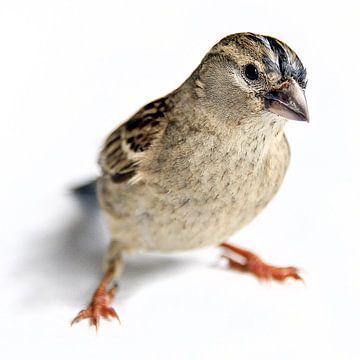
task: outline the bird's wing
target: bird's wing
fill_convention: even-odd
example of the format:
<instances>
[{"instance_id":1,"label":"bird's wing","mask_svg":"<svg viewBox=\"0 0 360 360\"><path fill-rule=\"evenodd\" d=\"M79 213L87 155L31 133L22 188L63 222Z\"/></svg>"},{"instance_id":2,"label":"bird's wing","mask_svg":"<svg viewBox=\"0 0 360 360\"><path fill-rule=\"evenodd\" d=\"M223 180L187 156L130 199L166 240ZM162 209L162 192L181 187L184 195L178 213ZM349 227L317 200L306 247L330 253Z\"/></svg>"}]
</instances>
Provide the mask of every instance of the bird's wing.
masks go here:
<instances>
[{"instance_id":1,"label":"bird's wing","mask_svg":"<svg viewBox=\"0 0 360 360\"><path fill-rule=\"evenodd\" d=\"M131 118L112 132L108 137L100 154L99 163L104 175L109 175L114 182L122 182L128 180L133 179L136 174L139 163L148 150L153 144L155 140L161 138L167 124L165 113L169 110L168 98L161 98L145 106L141 109Z\"/></svg>"}]
</instances>

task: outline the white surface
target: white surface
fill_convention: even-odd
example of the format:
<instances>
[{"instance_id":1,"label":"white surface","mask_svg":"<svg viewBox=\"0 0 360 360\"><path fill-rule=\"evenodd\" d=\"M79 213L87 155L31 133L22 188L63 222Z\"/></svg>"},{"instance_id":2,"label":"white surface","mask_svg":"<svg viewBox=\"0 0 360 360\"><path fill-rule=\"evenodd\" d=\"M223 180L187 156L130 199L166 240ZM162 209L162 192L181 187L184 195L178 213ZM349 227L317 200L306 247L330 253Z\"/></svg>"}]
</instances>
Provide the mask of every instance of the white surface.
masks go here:
<instances>
[{"instance_id":1,"label":"white surface","mask_svg":"<svg viewBox=\"0 0 360 360\"><path fill-rule=\"evenodd\" d=\"M314 1L249 1L187 2L131 1L11 1L0 3L0 152L2 169L1 184L1 263L0 352L2 358L75 359L344 359L359 359L359 293L359 129L359 5L348 1L320 6ZM283 40L296 50L308 69L309 81L307 94L311 118L310 124L289 122L287 132L292 149L292 162L284 184L276 198L254 222L236 236L235 242L255 251L274 264L296 265L304 269L305 283L261 284L250 276L223 270L218 263L219 251L214 249L171 255L140 255L130 258L115 303L123 324L102 322L98 336L84 322L70 329L69 320L87 303L100 274L100 262L107 243L106 233L97 214L90 214L67 194L68 187L97 174L96 155L102 140L110 130L147 102L165 94L183 81L197 65L210 46L227 34L241 31L270 34Z\"/></svg>"}]
</instances>

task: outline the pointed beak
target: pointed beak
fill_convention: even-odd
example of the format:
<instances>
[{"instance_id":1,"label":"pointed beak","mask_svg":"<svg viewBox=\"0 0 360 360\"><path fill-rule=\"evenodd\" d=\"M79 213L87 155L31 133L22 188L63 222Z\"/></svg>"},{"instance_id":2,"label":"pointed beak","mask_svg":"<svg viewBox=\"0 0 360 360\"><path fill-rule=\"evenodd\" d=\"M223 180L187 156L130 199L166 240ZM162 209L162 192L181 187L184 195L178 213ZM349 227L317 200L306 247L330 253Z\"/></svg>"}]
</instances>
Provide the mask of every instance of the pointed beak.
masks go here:
<instances>
[{"instance_id":1,"label":"pointed beak","mask_svg":"<svg viewBox=\"0 0 360 360\"><path fill-rule=\"evenodd\" d=\"M292 79L284 82L277 88L265 94L265 107L271 112L288 119L293 120L305 121L309 122L309 117L307 103L304 91L297 83L297 82Z\"/></svg>"}]
</instances>

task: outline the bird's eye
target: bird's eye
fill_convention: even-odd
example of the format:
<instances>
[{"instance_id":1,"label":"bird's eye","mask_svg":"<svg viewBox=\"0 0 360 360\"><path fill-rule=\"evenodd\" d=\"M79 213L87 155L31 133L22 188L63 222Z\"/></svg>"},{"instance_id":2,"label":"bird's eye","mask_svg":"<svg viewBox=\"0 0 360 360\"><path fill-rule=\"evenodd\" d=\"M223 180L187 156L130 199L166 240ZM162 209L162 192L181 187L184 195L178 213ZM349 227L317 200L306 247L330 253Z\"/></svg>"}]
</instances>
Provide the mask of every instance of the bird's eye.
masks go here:
<instances>
[{"instance_id":1,"label":"bird's eye","mask_svg":"<svg viewBox=\"0 0 360 360\"><path fill-rule=\"evenodd\" d=\"M258 79L259 78L259 74L258 70L256 66L252 64L247 64L244 71L245 75L248 79L253 81Z\"/></svg>"}]
</instances>

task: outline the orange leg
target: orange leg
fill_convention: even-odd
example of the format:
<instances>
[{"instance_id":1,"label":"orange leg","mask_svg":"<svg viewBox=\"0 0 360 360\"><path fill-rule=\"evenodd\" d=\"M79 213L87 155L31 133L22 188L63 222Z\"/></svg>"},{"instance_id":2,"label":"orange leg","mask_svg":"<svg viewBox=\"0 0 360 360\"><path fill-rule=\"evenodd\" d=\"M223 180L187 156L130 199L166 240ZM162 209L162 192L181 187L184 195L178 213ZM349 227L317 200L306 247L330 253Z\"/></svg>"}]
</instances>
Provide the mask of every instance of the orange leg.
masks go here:
<instances>
[{"instance_id":1,"label":"orange leg","mask_svg":"<svg viewBox=\"0 0 360 360\"><path fill-rule=\"evenodd\" d=\"M107 318L116 318L120 323L120 320L117 314L113 308L109 306L111 302L115 295L117 286L115 285L108 290L106 289L108 285L111 281L114 276L114 267L109 267L109 268L104 275L98 287L93 294L92 301L86 309L80 311L78 315L72 320L71 325L72 325L84 319L89 318L90 320L90 324L95 326L97 331L98 328L100 317Z\"/></svg>"},{"instance_id":2,"label":"orange leg","mask_svg":"<svg viewBox=\"0 0 360 360\"><path fill-rule=\"evenodd\" d=\"M254 274L258 278L261 280L266 280L273 279L279 281L283 281L288 278L292 278L294 279L304 281L299 274L299 270L295 267L278 267L267 264L261 260L261 258L249 251L223 242L220 246L241 257L241 259L237 260L233 257L226 255L222 256L227 259L229 267L235 269L245 272L249 272Z\"/></svg>"}]
</instances>

